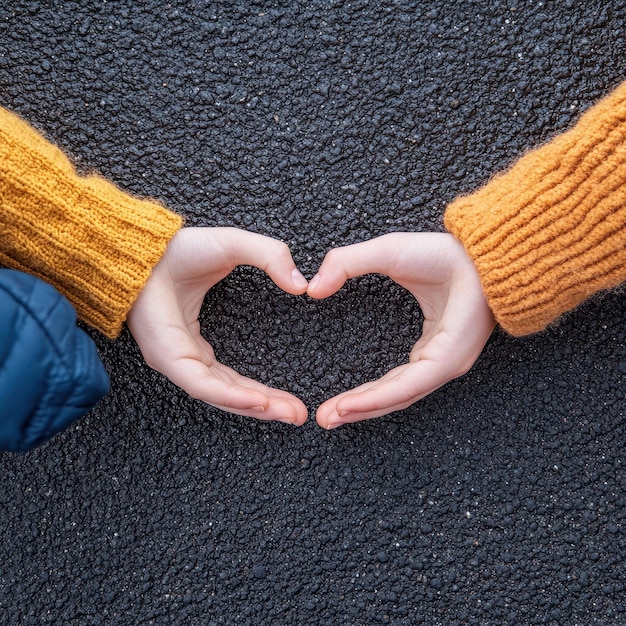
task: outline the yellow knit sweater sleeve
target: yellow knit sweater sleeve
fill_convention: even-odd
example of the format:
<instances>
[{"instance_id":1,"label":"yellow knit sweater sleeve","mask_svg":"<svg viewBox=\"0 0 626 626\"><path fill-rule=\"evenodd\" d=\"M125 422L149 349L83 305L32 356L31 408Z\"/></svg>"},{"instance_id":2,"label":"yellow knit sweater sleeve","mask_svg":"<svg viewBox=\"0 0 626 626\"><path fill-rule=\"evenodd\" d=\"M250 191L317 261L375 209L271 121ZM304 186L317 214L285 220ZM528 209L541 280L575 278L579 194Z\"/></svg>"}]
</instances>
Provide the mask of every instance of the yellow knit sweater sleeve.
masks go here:
<instances>
[{"instance_id":1,"label":"yellow knit sweater sleeve","mask_svg":"<svg viewBox=\"0 0 626 626\"><path fill-rule=\"evenodd\" d=\"M182 218L154 202L137 199L121 191L109 182L97 176L79 176L65 155L17 116L0 108L0 264L33 274L52 284L72 302L80 318L110 337L118 335L128 312L173 235L182 225Z\"/></svg>"},{"instance_id":2,"label":"yellow knit sweater sleeve","mask_svg":"<svg viewBox=\"0 0 626 626\"><path fill-rule=\"evenodd\" d=\"M523 335L543 329L563 313L573 308L595 292L617 286L626 280L626 82L585 113L574 127L543 146L525 155L507 172L497 176L476 193L456 200L446 209L445 227L461 241L478 270L485 294L497 320L505 330L515 335Z\"/></svg>"}]
</instances>

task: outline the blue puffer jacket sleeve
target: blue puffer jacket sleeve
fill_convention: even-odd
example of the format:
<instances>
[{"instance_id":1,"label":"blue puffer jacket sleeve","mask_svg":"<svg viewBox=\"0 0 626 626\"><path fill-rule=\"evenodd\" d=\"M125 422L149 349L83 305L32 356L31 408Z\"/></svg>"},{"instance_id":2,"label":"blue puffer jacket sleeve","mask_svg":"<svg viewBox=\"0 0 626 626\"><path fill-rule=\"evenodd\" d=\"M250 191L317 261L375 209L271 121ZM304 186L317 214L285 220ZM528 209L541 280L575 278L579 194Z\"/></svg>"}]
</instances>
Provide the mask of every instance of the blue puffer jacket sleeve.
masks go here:
<instances>
[{"instance_id":1,"label":"blue puffer jacket sleeve","mask_svg":"<svg viewBox=\"0 0 626 626\"><path fill-rule=\"evenodd\" d=\"M26 451L52 437L89 411L109 389L108 375L97 355L94 343L76 324L76 314L70 303L50 285L30 275L7 269L0 269L0 450Z\"/></svg>"}]
</instances>

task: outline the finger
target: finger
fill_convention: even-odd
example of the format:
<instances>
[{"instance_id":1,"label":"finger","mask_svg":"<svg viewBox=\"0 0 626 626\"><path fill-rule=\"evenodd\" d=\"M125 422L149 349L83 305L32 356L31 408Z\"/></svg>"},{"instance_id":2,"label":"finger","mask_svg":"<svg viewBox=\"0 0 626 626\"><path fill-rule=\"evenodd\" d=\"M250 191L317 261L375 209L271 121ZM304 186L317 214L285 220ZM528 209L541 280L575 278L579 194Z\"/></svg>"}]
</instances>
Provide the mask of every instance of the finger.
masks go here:
<instances>
[{"instance_id":1,"label":"finger","mask_svg":"<svg viewBox=\"0 0 626 626\"><path fill-rule=\"evenodd\" d=\"M384 410L359 413L346 413L338 414L334 408L326 411L325 413L318 412L316 416L316 420L319 425L327 430L331 430L347 424L366 421L391 414L397 411L400 411L408 407L403 405L399 405L395 407L390 407Z\"/></svg>"},{"instance_id":2,"label":"finger","mask_svg":"<svg viewBox=\"0 0 626 626\"><path fill-rule=\"evenodd\" d=\"M216 376L216 368L208 366L197 358L181 358L161 364L157 363L151 365L162 373L176 385L185 391L194 398L216 406L225 406L235 411L240 410L253 410L263 412L269 407L270 401L268 394L257 388L243 385L233 380L226 380L221 376Z\"/></svg>"},{"instance_id":3,"label":"finger","mask_svg":"<svg viewBox=\"0 0 626 626\"><path fill-rule=\"evenodd\" d=\"M325 257L316 275L311 279L307 292L312 298L325 298L339 290L348 279L369 273L393 274L393 270L398 250L405 244L401 241L407 233L393 233L363 242L330 250Z\"/></svg>"},{"instance_id":4,"label":"finger","mask_svg":"<svg viewBox=\"0 0 626 626\"><path fill-rule=\"evenodd\" d=\"M401 365L387 372L382 378L367 382L349 390L343 392L327 400L319 406L316 415L316 419L322 427L331 427L330 422L337 422L338 425L343 422L342 416L338 415L337 405L342 402L343 398L353 395L365 393L374 390L380 386L385 378L391 377L397 374L399 370L403 369L407 365ZM362 419L368 419L365 415ZM357 419L355 421L361 421Z\"/></svg>"},{"instance_id":5,"label":"finger","mask_svg":"<svg viewBox=\"0 0 626 626\"><path fill-rule=\"evenodd\" d=\"M319 407L316 418L321 427L332 428L345 424L379 417L406 408L431 393L454 377L446 366L436 362L424 360L399 366L380 379L368 383L332 398Z\"/></svg>"},{"instance_id":6,"label":"finger","mask_svg":"<svg viewBox=\"0 0 626 626\"><path fill-rule=\"evenodd\" d=\"M150 366L163 374L193 397L229 412L266 419L276 419L300 425L307 420L307 409L300 399L285 391L272 388L250 378L243 376L231 368L217 361L211 344L201 336L199 324L192 328L170 327L168 332L159 334L161 349L144 351L144 357ZM146 342L152 347L155 342Z\"/></svg>"},{"instance_id":7,"label":"finger","mask_svg":"<svg viewBox=\"0 0 626 626\"><path fill-rule=\"evenodd\" d=\"M248 410L235 410L231 407L214 405L223 411L267 421L273 420L288 423L293 425L300 426L306 422L307 414L306 406L297 398L285 392L284 397L278 393L269 395L270 403L266 409L262 411L252 409ZM277 393L281 390L275 390Z\"/></svg>"},{"instance_id":8,"label":"finger","mask_svg":"<svg viewBox=\"0 0 626 626\"><path fill-rule=\"evenodd\" d=\"M305 405L297 398L287 392L269 387L242 375L222 364L216 363L210 367L199 361L191 359L177 361L174 373L162 372L193 397L228 412L269 420L277 420L301 426L306 420L307 412Z\"/></svg>"},{"instance_id":9,"label":"finger","mask_svg":"<svg viewBox=\"0 0 626 626\"><path fill-rule=\"evenodd\" d=\"M235 372L219 364L215 357L212 346L201 336L199 324L196 323L191 329L178 325L173 325L155 335L156 329L146 325L136 335L145 360L154 369L160 372L191 396L214 405L222 405L237 409L251 409L264 410L269 404L269 399L262 386L242 385ZM151 331L151 337L147 341L144 333Z\"/></svg>"},{"instance_id":10,"label":"finger","mask_svg":"<svg viewBox=\"0 0 626 626\"><path fill-rule=\"evenodd\" d=\"M274 419L300 425L306 421L308 414L306 407L300 399L286 391L268 386L260 382L242 375L222 363L216 362L212 367L213 375L229 381L239 386L259 391L265 394L270 402L262 411L253 408L248 411L234 411L232 407L218 406L220 408L243 415L247 415L261 419L270 420Z\"/></svg>"},{"instance_id":11,"label":"finger","mask_svg":"<svg viewBox=\"0 0 626 626\"><path fill-rule=\"evenodd\" d=\"M278 286L286 292L295 295L303 294L307 290L308 283L306 279L297 268L294 262L288 246L284 243L275 239L240 229L230 228L219 229L220 242L228 252L232 261L233 267L239 265L248 265L256 267L266 272L274 282Z\"/></svg>"},{"instance_id":12,"label":"finger","mask_svg":"<svg viewBox=\"0 0 626 626\"><path fill-rule=\"evenodd\" d=\"M341 416L337 410L337 405L347 396L364 393L374 388L379 383L379 379L375 381L370 381L358 387L344 392L327 400L319 406L316 412L316 421L322 428L331 429L349 422L356 422L365 420L384 415L389 412L386 408L377 412L372 412L358 413L342 411Z\"/></svg>"},{"instance_id":13,"label":"finger","mask_svg":"<svg viewBox=\"0 0 626 626\"><path fill-rule=\"evenodd\" d=\"M186 358L167 365L159 370L173 382L193 397L225 411L266 420L278 420L292 424L301 425L307 420L307 409L300 399L288 392L273 388L240 374L222 363L214 362L210 365L193 358Z\"/></svg>"},{"instance_id":14,"label":"finger","mask_svg":"<svg viewBox=\"0 0 626 626\"><path fill-rule=\"evenodd\" d=\"M336 407L338 414L342 416L348 413L388 412L399 406L405 408L432 392L450 380L454 376L446 366L437 362L424 360L411 363L396 368L389 377L384 377L375 382L371 387L357 393L349 393L338 401Z\"/></svg>"}]
</instances>

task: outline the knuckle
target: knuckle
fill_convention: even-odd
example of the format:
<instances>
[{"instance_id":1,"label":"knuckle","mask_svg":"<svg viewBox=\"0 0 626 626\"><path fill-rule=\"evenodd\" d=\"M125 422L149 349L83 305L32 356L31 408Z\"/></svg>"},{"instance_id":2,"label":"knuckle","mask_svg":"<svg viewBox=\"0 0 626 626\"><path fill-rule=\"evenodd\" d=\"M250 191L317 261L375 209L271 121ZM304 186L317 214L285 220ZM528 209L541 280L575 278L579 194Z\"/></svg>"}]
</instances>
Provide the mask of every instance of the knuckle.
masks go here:
<instances>
[{"instance_id":1,"label":"knuckle","mask_svg":"<svg viewBox=\"0 0 626 626\"><path fill-rule=\"evenodd\" d=\"M278 242L278 247L277 251L280 256L290 256L290 250L288 245L284 242Z\"/></svg>"},{"instance_id":2,"label":"knuckle","mask_svg":"<svg viewBox=\"0 0 626 626\"><path fill-rule=\"evenodd\" d=\"M287 260L291 258L291 253L288 245L284 242L276 241L273 256L278 259L283 260Z\"/></svg>"},{"instance_id":3,"label":"knuckle","mask_svg":"<svg viewBox=\"0 0 626 626\"><path fill-rule=\"evenodd\" d=\"M468 373L471 369L473 365L473 361L469 360L464 360L457 364L454 374L454 378L458 378Z\"/></svg>"},{"instance_id":4,"label":"knuckle","mask_svg":"<svg viewBox=\"0 0 626 626\"><path fill-rule=\"evenodd\" d=\"M158 371L158 365L157 360L153 352L142 351L142 355L145 362L152 370Z\"/></svg>"},{"instance_id":5,"label":"knuckle","mask_svg":"<svg viewBox=\"0 0 626 626\"><path fill-rule=\"evenodd\" d=\"M326 255L325 261L333 265L339 263L341 259L342 255L339 249L335 248L329 251Z\"/></svg>"}]
</instances>

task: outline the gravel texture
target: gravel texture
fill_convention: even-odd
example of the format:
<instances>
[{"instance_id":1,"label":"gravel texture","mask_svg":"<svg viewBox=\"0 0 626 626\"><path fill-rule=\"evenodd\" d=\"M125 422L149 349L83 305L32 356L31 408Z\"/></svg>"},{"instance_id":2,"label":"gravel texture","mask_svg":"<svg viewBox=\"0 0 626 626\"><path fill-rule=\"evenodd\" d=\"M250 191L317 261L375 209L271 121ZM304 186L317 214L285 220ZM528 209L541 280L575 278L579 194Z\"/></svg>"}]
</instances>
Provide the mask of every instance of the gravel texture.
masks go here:
<instances>
[{"instance_id":1,"label":"gravel texture","mask_svg":"<svg viewBox=\"0 0 626 626\"><path fill-rule=\"evenodd\" d=\"M89 416L54 441L26 455L0 454L0 623L11 625L374 625L378 624L619 626L626 623L625 311L623 290L593 299L542 334L516 340L497 330L472 371L402 413L326 433L311 420L299 429L224 414L191 399L145 365L129 332L113 343L92 332L112 378L112 391ZM78 2L0 1L0 103L20 113L71 154L81 171L97 170L131 192L157 198L186 216L189 225L233 225L283 239L308 278L330 248L398 230L442 230L442 210L456 195L474 189L529 148L567 128L589 106L626 76L626 1L312 1ZM339 294L321 303L282 294L258 271L242 267L210 292L201 319L222 360L259 379L299 394L312 412L324 398L376 376L405 359L421 327L419 308L405 291L379 275L352 280Z\"/></svg>"}]
</instances>

